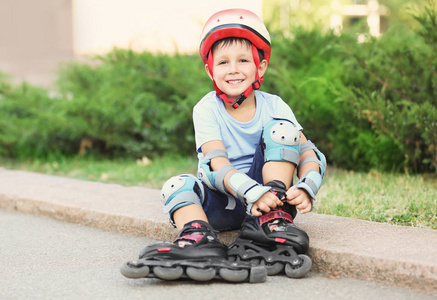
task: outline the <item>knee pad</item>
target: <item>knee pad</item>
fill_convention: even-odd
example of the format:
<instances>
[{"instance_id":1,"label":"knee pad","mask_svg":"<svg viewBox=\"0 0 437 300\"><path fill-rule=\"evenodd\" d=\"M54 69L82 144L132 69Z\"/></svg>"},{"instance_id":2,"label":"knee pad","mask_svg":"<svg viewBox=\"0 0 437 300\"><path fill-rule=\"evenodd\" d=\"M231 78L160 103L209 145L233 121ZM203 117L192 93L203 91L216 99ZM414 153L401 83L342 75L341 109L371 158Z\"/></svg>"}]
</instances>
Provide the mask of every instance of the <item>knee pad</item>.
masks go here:
<instances>
[{"instance_id":1,"label":"knee pad","mask_svg":"<svg viewBox=\"0 0 437 300\"><path fill-rule=\"evenodd\" d=\"M172 214L178 209L187 205L196 204L202 207L205 197L205 193L203 185L196 177L190 174L183 174L170 178L163 186L161 192L161 200L164 205L164 213L169 213L172 220Z\"/></svg>"},{"instance_id":2,"label":"knee pad","mask_svg":"<svg viewBox=\"0 0 437 300\"><path fill-rule=\"evenodd\" d=\"M294 165L298 165L300 156L300 133L295 124L287 119L274 118L266 124L262 134L262 145L263 145L265 161L285 161L293 163Z\"/></svg>"}]
</instances>

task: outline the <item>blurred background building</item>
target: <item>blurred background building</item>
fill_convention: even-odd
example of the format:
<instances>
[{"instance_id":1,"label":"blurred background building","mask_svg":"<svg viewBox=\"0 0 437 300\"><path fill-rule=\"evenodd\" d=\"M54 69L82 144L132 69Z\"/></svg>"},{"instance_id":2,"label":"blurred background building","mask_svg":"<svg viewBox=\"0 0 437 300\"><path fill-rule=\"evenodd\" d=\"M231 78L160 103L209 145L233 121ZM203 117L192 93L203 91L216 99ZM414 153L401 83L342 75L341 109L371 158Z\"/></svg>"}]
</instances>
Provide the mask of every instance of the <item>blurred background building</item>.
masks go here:
<instances>
[{"instance_id":1,"label":"blurred background building","mask_svg":"<svg viewBox=\"0 0 437 300\"><path fill-rule=\"evenodd\" d=\"M54 72L60 63L85 58L91 55L106 53L115 47L130 48L136 51L143 51L171 53L197 53L199 38L203 24L211 14L222 9L239 7L249 9L261 16L270 28L287 31L291 26L301 25L307 27L311 23L317 23L326 29L333 29L338 35L345 27L360 23L362 34L380 35L384 30L384 19L388 9L376 0L228 0L215 1L183 0L49 0L0 0L0 71L12 75L16 82L24 80L34 84L48 86L54 78Z\"/></svg>"},{"instance_id":2,"label":"blurred background building","mask_svg":"<svg viewBox=\"0 0 437 300\"><path fill-rule=\"evenodd\" d=\"M264 18L270 21L272 27L285 31L289 29L290 25L294 26L298 25L308 27L316 25L325 30L332 29L336 34L340 34L343 28L355 26L359 28L357 33L366 34L370 34L373 36L379 36L384 29L385 17L388 12L387 7L381 4L379 0L332 0L328 1L316 0L270 0L263 3Z\"/></svg>"}]
</instances>

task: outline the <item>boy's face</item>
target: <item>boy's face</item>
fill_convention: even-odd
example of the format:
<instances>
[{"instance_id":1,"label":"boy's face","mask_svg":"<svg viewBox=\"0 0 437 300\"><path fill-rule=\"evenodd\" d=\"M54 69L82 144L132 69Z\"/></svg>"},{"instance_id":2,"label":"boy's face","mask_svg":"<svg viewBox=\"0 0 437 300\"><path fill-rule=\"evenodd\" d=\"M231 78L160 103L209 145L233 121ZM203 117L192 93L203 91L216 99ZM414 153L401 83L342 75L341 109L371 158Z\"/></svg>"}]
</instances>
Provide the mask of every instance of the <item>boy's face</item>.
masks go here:
<instances>
[{"instance_id":1,"label":"boy's face","mask_svg":"<svg viewBox=\"0 0 437 300\"><path fill-rule=\"evenodd\" d=\"M230 44L219 45L214 51L213 56L214 60L213 71L213 78L211 75L207 66L206 65L206 70L211 79L214 79L218 88L225 93L230 100L236 100L255 80L256 72L259 72L260 77L263 75L267 67L267 61L263 60L260 64L258 71L253 58L252 47L245 43L239 42L234 42Z\"/></svg>"}]
</instances>

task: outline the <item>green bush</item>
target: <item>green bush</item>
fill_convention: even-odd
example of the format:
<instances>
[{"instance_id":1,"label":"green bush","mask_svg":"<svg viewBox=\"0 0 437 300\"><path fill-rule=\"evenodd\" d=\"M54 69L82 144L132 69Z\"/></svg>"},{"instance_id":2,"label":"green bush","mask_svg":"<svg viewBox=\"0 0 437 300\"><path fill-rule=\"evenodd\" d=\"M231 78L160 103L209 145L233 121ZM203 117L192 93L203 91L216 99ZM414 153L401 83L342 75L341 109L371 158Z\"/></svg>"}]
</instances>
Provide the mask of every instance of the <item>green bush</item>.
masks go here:
<instances>
[{"instance_id":1,"label":"green bush","mask_svg":"<svg viewBox=\"0 0 437 300\"><path fill-rule=\"evenodd\" d=\"M163 55L155 56L149 53L135 53L129 50L116 49L108 55L98 58L98 64L93 67L81 64L72 64L60 71L59 90L64 97L70 99L67 109L67 114L77 126L81 137L92 141L94 150L100 153L129 155L134 157L158 155L163 152L192 153L194 138L191 113L193 105L208 91L208 77L198 71L202 69L201 61L195 56L172 56Z\"/></svg>"},{"instance_id":2,"label":"green bush","mask_svg":"<svg viewBox=\"0 0 437 300\"><path fill-rule=\"evenodd\" d=\"M62 100L50 98L47 91L43 89L31 86L25 83L18 86L13 86L8 83L4 76L0 80L0 155L19 158L30 157L34 157L52 155L67 149L65 145L70 143L67 130L67 121L64 117L65 110L63 105L65 104Z\"/></svg>"},{"instance_id":3,"label":"green bush","mask_svg":"<svg viewBox=\"0 0 437 300\"><path fill-rule=\"evenodd\" d=\"M164 152L183 154L192 154L194 149L194 135L192 123L192 107L210 90L211 84L200 59L196 56L181 56L153 55L149 53L135 53L130 50L117 49L105 56L97 57L92 64L72 63L61 68L59 73L57 97L49 96L48 91L25 84L16 87L9 84L6 76L0 77L0 126L0 155L15 157L45 157L58 153L65 155L73 155L79 153L81 147L94 154L110 156L121 155L134 157L157 156Z\"/></svg>"},{"instance_id":4,"label":"green bush","mask_svg":"<svg viewBox=\"0 0 437 300\"><path fill-rule=\"evenodd\" d=\"M350 52L356 63L358 72L351 73L343 80L346 85L350 86L354 96L349 99L349 103L356 108L361 118L368 121L372 127L372 132L376 139L387 143L387 147L383 147L388 155L381 160L380 165L386 167L393 166L421 172L435 170L437 165L437 13L435 9L426 8L424 14L415 17L422 24L417 32L412 32L404 27L392 28L379 40L373 39Z\"/></svg>"}]
</instances>

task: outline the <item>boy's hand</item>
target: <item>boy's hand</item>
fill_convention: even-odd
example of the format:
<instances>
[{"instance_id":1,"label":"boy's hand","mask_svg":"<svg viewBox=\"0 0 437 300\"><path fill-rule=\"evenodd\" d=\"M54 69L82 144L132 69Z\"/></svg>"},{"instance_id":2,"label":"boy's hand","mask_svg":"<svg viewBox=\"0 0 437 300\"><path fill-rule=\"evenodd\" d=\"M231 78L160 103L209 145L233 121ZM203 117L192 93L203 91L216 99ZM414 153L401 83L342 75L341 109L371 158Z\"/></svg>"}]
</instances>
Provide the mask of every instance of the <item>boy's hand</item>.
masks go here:
<instances>
[{"instance_id":1,"label":"boy's hand","mask_svg":"<svg viewBox=\"0 0 437 300\"><path fill-rule=\"evenodd\" d=\"M261 216L263 211L264 212L270 212L271 210L280 206L283 206L283 202L281 200L280 201L276 195L269 191L262 195L253 205L251 209L251 212L253 216Z\"/></svg>"},{"instance_id":2,"label":"boy's hand","mask_svg":"<svg viewBox=\"0 0 437 300\"><path fill-rule=\"evenodd\" d=\"M304 190L300 189L298 189L294 186L287 191L286 196L286 202L290 204L291 205L295 205L298 210L303 214L310 212L312 209L312 204L311 200L309 196Z\"/></svg>"}]
</instances>

